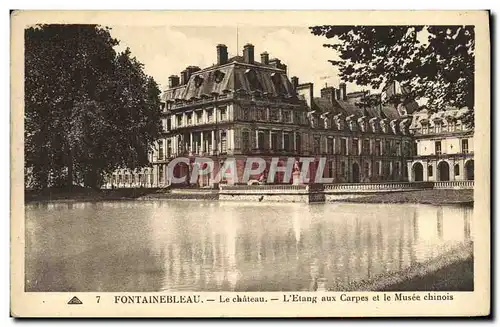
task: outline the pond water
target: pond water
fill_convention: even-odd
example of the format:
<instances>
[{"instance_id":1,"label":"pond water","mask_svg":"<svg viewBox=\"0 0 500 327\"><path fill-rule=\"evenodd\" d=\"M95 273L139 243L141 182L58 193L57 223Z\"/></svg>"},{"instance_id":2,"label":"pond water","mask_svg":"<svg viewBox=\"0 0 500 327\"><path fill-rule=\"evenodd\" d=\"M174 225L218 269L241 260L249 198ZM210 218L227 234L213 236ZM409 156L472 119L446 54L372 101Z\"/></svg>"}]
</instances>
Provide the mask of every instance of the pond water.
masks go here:
<instances>
[{"instance_id":1,"label":"pond water","mask_svg":"<svg viewBox=\"0 0 500 327\"><path fill-rule=\"evenodd\" d=\"M328 203L311 205L294 203L281 204L162 200L156 201L145 201L26 204L26 291L224 291L301 291L317 289L319 280L321 287L336 290L352 282L364 280L387 272L396 271L438 256L470 240L472 209L468 207L416 205L412 204L364 204Z\"/></svg>"}]
</instances>

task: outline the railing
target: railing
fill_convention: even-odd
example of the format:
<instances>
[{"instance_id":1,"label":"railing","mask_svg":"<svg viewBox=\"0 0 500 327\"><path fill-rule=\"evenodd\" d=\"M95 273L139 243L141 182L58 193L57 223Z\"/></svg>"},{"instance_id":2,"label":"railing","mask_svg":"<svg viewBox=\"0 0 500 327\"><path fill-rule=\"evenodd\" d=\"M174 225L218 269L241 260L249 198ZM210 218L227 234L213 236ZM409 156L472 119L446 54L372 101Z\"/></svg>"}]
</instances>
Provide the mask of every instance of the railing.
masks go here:
<instances>
[{"instance_id":1,"label":"railing","mask_svg":"<svg viewBox=\"0 0 500 327\"><path fill-rule=\"evenodd\" d=\"M279 185L280 184L272 185L228 185L220 184L219 186L221 194L257 194L276 193L280 194L293 193L308 193L309 185L291 185L287 184Z\"/></svg>"},{"instance_id":2,"label":"railing","mask_svg":"<svg viewBox=\"0 0 500 327\"><path fill-rule=\"evenodd\" d=\"M433 189L433 182L387 182L385 183L360 183L338 184L328 184L324 185L325 192L347 192L370 191L392 191L396 190L417 189Z\"/></svg>"},{"instance_id":3,"label":"railing","mask_svg":"<svg viewBox=\"0 0 500 327\"><path fill-rule=\"evenodd\" d=\"M461 181L443 181L435 182L434 184L434 188L437 189L473 189L474 187L474 181L472 180L465 180Z\"/></svg>"}]
</instances>

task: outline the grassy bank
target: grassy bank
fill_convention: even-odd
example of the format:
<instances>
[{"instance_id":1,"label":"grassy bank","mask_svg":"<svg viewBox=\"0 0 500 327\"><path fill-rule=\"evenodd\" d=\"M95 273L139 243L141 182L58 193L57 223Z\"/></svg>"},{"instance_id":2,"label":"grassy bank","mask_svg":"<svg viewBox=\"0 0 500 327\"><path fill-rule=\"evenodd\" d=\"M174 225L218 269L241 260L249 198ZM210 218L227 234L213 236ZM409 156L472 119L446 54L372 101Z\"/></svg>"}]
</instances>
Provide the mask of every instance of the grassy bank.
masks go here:
<instances>
[{"instance_id":1,"label":"grassy bank","mask_svg":"<svg viewBox=\"0 0 500 327\"><path fill-rule=\"evenodd\" d=\"M460 190L451 190L432 189L428 190L410 191L404 192L382 193L340 200L344 202L369 203L415 203L439 205L444 204L472 204L474 200L473 195L473 190L468 189Z\"/></svg>"}]
</instances>

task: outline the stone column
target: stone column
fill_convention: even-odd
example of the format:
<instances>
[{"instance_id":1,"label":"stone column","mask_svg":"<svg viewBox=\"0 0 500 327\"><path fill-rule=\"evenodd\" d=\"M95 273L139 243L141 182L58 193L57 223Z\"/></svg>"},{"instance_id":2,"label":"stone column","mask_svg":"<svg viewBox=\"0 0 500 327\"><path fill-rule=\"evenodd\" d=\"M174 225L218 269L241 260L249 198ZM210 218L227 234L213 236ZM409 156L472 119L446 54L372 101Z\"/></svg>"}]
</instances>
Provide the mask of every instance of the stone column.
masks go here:
<instances>
[{"instance_id":1,"label":"stone column","mask_svg":"<svg viewBox=\"0 0 500 327\"><path fill-rule=\"evenodd\" d=\"M269 147L272 151L273 147L271 146L273 146L272 141L272 130L269 130Z\"/></svg>"},{"instance_id":2,"label":"stone column","mask_svg":"<svg viewBox=\"0 0 500 327\"><path fill-rule=\"evenodd\" d=\"M281 140L281 149L285 150L283 149L285 149L284 139L285 131L282 130L281 133L281 137L282 135Z\"/></svg>"},{"instance_id":3,"label":"stone column","mask_svg":"<svg viewBox=\"0 0 500 327\"><path fill-rule=\"evenodd\" d=\"M259 149L259 131L257 128L255 132L256 136L256 144L255 142L256 146L256 149Z\"/></svg>"}]
</instances>

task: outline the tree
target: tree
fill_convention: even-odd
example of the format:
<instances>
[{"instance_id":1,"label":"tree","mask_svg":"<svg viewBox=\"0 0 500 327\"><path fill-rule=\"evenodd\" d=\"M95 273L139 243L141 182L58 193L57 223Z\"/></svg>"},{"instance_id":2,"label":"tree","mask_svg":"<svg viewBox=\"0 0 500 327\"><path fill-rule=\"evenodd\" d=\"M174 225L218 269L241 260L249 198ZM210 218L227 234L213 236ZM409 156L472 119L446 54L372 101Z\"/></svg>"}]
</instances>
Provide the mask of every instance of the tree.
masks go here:
<instances>
[{"instance_id":1,"label":"tree","mask_svg":"<svg viewBox=\"0 0 500 327\"><path fill-rule=\"evenodd\" d=\"M448 106L469 108L470 113L465 119L468 124L473 125L474 95L474 49L475 43L473 26L338 26L326 25L310 27L312 34L330 39L335 42L323 46L336 50L340 59L329 61L340 70L340 79L376 89L397 81L406 91L403 98L397 99L393 97L386 100L391 102L410 101L421 98L427 99L427 107L433 110L441 110Z\"/></svg>"},{"instance_id":2,"label":"tree","mask_svg":"<svg viewBox=\"0 0 500 327\"><path fill-rule=\"evenodd\" d=\"M148 153L153 142L160 134L160 92L154 80L143 72L143 67L131 54L128 49L118 55L114 49L119 42L110 36L110 29L94 25L40 25L25 29L25 166L29 172L36 187L63 186L70 187L76 183L99 188L105 175L118 168L134 169L148 165Z\"/></svg>"}]
</instances>

